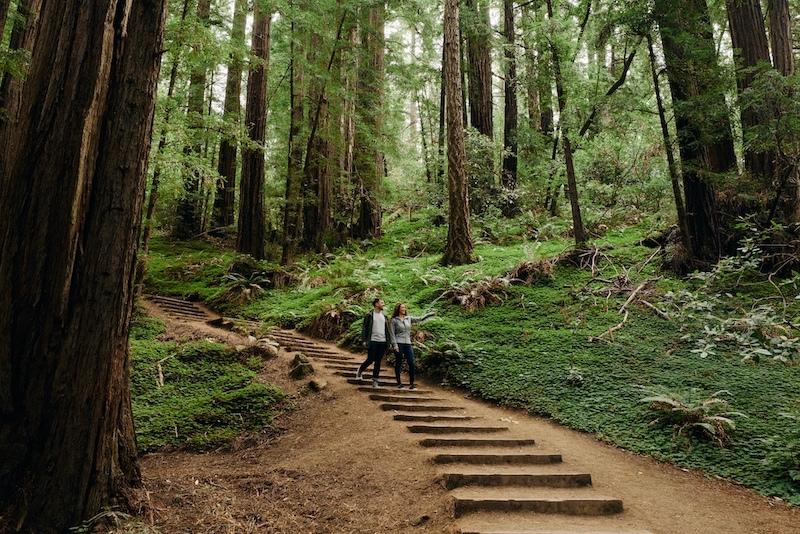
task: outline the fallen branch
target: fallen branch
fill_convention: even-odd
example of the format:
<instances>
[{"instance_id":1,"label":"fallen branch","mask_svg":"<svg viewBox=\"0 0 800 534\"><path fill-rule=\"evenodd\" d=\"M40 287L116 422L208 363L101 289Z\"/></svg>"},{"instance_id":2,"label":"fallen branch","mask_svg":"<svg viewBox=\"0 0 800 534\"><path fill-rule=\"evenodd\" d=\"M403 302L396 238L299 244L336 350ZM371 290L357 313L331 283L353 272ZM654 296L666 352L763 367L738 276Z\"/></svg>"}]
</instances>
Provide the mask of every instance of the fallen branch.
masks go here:
<instances>
[{"instance_id":1,"label":"fallen branch","mask_svg":"<svg viewBox=\"0 0 800 534\"><path fill-rule=\"evenodd\" d=\"M618 324L610 328L605 332L599 335L596 339L603 339L606 335L613 337L612 334L617 331L621 329L627 321L630 313L626 310L622 321Z\"/></svg>"},{"instance_id":2,"label":"fallen branch","mask_svg":"<svg viewBox=\"0 0 800 534\"><path fill-rule=\"evenodd\" d=\"M639 302L649 308L662 318L666 320L670 319L668 314L665 312L661 310L649 302L645 300L639 300Z\"/></svg>"},{"instance_id":3,"label":"fallen branch","mask_svg":"<svg viewBox=\"0 0 800 534\"><path fill-rule=\"evenodd\" d=\"M647 282L643 282L637 287L633 290L626 301L620 309L619 314L626 310L627 306L632 302L636 295L640 290L644 288Z\"/></svg>"}]
</instances>

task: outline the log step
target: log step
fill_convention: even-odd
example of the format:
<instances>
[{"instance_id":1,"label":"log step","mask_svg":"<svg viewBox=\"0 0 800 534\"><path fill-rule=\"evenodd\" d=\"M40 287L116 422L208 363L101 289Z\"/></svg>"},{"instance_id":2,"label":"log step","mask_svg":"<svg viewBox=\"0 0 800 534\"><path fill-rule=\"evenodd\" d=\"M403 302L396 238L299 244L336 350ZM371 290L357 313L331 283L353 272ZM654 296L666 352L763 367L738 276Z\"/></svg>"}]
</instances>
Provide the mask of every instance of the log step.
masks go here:
<instances>
[{"instance_id":1,"label":"log step","mask_svg":"<svg viewBox=\"0 0 800 534\"><path fill-rule=\"evenodd\" d=\"M509 488L458 488L453 493L453 513L455 518L471 512L511 512L522 511L549 514L590 515L609 515L623 512L623 502L619 499L603 496L584 490L565 490L527 489L513 490Z\"/></svg>"},{"instance_id":2,"label":"log step","mask_svg":"<svg viewBox=\"0 0 800 534\"><path fill-rule=\"evenodd\" d=\"M382 403L380 406L383 411L401 411L424 412L439 412L463 410L463 407L449 406L425 405L409 403Z\"/></svg>"},{"instance_id":3,"label":"log step","mask_svg":"<svg viewBox=\"0 0 800 534\"><path fill-rule=\"evenodd\" d=\"M433 401L441 401L446 399L430 397L409 395L381 394L369 394L370 400L389 402L418 403Z\"/></svg>"},{"instance_id":4,"label":"log step","mask_svg":"<svg viewBox=\"0 0 800 534\"><path fill-rule=\"evenodd\" d=\"M480 418L477 416L451 415L449 414L395 414L392 419L399 421L425 422L448 421L468 421Z\"/></svg>"},{"instance_id":5,"label":"log step","mask_svg":"<svg viewBox=\"0 0 800 534\"><path fill-rule=\"evenodd\" d=\"M513 471L485 472L471 472L463 470L441 473L440 478L443 486L448 490L468 486L487 486L491 487L508 486L542 487L561 488L571 488L582 487L591 485L591 475L587 473L534 473L517 469Z\"/></svg>"},{"instance_id":6,"label":"log step","mask_svg":"<svg viewBox=\"0 0 800 534\"><path fill-rule=\"evenodd\" d=\"M525 465L549 464L562 462L561 454L541 453L471 453L441 453L433 455L433 462L439 464L455 463L485 465L500 465L504 464Z\"/></svg>"},{"instance_id":7,"label":"log step","mask_svg":"<svg viewBox=\"0 0 800 534\"><path fill-rule=\"evenodd\" d=\"M427 438L420 441L420 445L424 447L512 447L531 446L535 445L535 439L497 438L460 438Z\"/></svg>"},{"instance_id":8,"label":"log step","mask_svg":"<svg viewBox=\"0 0 800 534\"><path fill-rule=\"evenodd\" d=\"M420 389L412 390L407 387L403 388L392 387L382 388L375 388L371 386L358 386L358 391L369 393L374 393L389 392L393 395L405 395L428 394L433 392L429 390L422 390Z\"/></svg>"},{"instance_id":9,"label":"log step","mask_svg":"<svg viewBox=\"0 0 800 534\"><path fill-rule=\"evenodd\" d=\"M364 378L360 380L355 378L348 378L346 383L357 385L367 386L372 384L371 371L369 371L364 374ZM387 387L386 391L392 391L396 390L396 381L379 380L379 385ZM383 388L379 388L380 391Z\"/></svg>"},{"instance_id":10,"label":"log step","mask_svg":"<svg viewBox=\"0 0 800 534\"><path fill-rule=\"evenodd\" d=\"M491 433L508 431L508 427L490 426L475 426L455 425L440 424L436 425L409 425L408 430L413 433L447 434L454 433Z\"/></svg>"}]
</instances>

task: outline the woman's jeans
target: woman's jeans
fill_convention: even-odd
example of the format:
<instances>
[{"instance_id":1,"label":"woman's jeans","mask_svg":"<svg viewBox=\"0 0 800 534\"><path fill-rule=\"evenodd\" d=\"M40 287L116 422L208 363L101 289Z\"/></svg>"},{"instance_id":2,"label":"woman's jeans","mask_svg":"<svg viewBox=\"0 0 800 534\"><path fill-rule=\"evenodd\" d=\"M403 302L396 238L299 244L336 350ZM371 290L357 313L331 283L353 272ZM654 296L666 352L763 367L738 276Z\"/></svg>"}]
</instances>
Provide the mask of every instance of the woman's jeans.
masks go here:
<instances>
[{"instance_id":1,"label":"woman's jeans","mask_svg":"<svg viewBox=\"0 0 800 534\"><path fill-rule=\"evenodd\" d=\"M409 376L410 384L414 386L415 376L415 364L413 348L412 344L401 343L397 343L398 353L395 357L395 371L397 383L401 384L401 373L403 360L407 361L409 369Z\"/></svg>"}]
</instances>

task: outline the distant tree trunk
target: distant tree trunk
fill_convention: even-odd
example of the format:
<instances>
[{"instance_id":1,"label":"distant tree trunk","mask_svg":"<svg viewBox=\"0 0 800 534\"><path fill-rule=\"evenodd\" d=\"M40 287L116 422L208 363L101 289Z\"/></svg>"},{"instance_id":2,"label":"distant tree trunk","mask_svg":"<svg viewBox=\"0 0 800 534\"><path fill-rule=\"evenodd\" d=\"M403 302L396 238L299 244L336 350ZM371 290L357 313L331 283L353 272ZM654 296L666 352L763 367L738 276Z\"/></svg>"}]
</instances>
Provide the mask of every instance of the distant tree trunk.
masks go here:
<instances>
[{"instance_id":1,"label":"distant tree trunk","mask_svg":"<svg viewBox=\"0 0 800 534\"><path fill-rule=\"evenodd\" d=\"M527 100L527 106L528 126L531 131L538 131L541 120L541 115L539 91L537 80L540 62L536 55L535 43L530 31L523 32L523 39L525 51L526 79L525 83ZM522 10L527 21L530 21L534 19L530 5L526 5Z\"/></svg>"},{"instance_id":2,"label":"distant tree trunk","mask_svg":"<svg viewBox=\"0 0 800 534\"><path fill-rule=\"evenodd\" d=\"M466 35L468 62L469 66L468 71L469 106L471 126L489 138L493 138L493 110L491 56L491 28L489 20L488 3L484 0L466 0L465 7L469 15L466 19L468 23L465 31Z\"/></svg>"},{"instance_id":3,"label":"distant tree trunk","mask_svg":"<svg viewBox=\"0 0 800 534\"><path fill-rule=\"evenodd\" d=\"M769 22L770 38L772 49L773 65L779 72L785 76L790 76L794 74L794 62L791 18L788 0L768 0Z\"/></svg>"},{"instance_id":4,"label":"distant tree trunk","mask_svg":"<svg viewBox=\"0 0 800 534\"><path fill-rule=\"evenodd\" d=\"M683 195L680 184L680 172L674 157L672 142L669 130L668 121L661 93L657 64L652 42L652 36L648 33L647 40L651 72L664 145L672 187L681 237L685 249L689 255L692 250Z\"/></svg>"},{"instance_id":5,"label":"distant tree trunk","mask_svg":"<svg viewBox=\"0 0 800 534\"><path fill-rule=\"evenodd\" d=\"M428 183L432 183L432 175L430 161L430 157L428 145L423 108L420 103L419 95L418 91L415 95L415 99L419 112L418 117L419 121L420 133L423 151L423 155L425 167L426 179Z\"/></svg>"},{"instance_id":6,"label":"distant tree trunk","mask_svg":"<svg viewBox=\"0 0 800 534\"><path fill-rule=\"evenodd\" d=\"M356 139L355 170L360 186L360 207L358 220L354 229L354 237L363 239L381 236L381 208L379 199L385 170L384 156L381 150L383 135L384 61L385 47L384 27L385 23L385 3L381 1L368 9L368 15L361 32L362 47L367 58L360 67L357 94L357 111L362 127L356 130Z\"/></svg>"},{"instance_id":7,"label":"distant tree trunk","mask_svg":"<svg viewBox=\"0 0 800 534\"><path fill-rule=\"evenodd\" d=\"M351 24L347 31L347 45L342 52L343 57L340 62L338 72L343 93L341 105L340 120L340 134L342 141L339 156L339 174L335 197L337 221L336 226L337 239L343 243L350 234L355 216L354 198L355 180L353 169L355 126L354 118L355 112L355 105L354 98L359 58L357 50L357 24Z\"/></svg>"},{"instance_id":8,"label":"distant tree trunk","mask_svg":"<svg viewBox=\"0 0 800 534\"><path fill-rule=\"evenodd\" d=\"M536 43L538 61L537 65L538 69L537 81L540 104L541 115L539 131L546 136L553 136L553 131L554 120L553 101L552 95L553 89L553 84L552 71L550 62L546 60L548 53L546 39L542 36L537 36ZM534 16L537 21L539 17L538 12L534 12Z\"/></svg>"},{"instance_id":9,"label":"distant tree trunk","mask_svg":"<svg viewBox=\"0 0 800 534\"><path fill-rule=\"evenodd\" d=\"M444 168L445 170L444 158L446 115L446 94L444 68L445 56L444 44L442 47L442 67L440 71L440 86L439 119L437 142L437 180L440 184L444 179Z\"/></svg>"},{"instance_id":10,"label":"distant tree trunk","mask_svg":"<svg viewBox=\"0 0 800 534\"><path fill-rule=\"evenodd\" d=\"M504 86L505 99L504 104L504 149L502 175L502 183L505 189L509 191L515 190L517 186L517 154L518 148L517 135L518 121L517 88L515 28L514 7L513 0L504 0L504 53L506 64ZM518 210L516 201L510 196L503 207L504 215L509 216L515 214Z\"/></svg>"},{"instance_id":11,"label":"distant tree trunk","mask_svg":"<svg viewBox=\"0 0 800 534\"><path fill-rule=\"evenodd\" d=\"M201 156L203 147L202 140L203 116L207 75L206 62L202 60L202 43L196 43L192 51L195 63L190 74L190 79L188 95L187 122L193 139L186 148L187 154L193 154L197 157ZM192 168L184 175L182 197L178 202L174 232L175 236L180 239L187 239L198 235L202 230L202 208L201 185L202 178L199 170ZM210 0L198 0L196 16L202 25L208 25L210 14Z\"/></svg>"},{"instance_id":12,"label":"distant tree trunk","mask_svg":"<svg viewBox=\"0 0 800 534\"><path fill-rule=\"evenodd\" d=\"M0 40L3 37L6 23L8 16L11 0L0 0Z\"/></svg>"},{"instance_id":13,"label":"distant tree trunk","mask_svg":"<svg viewBox=\"0 0 800 534\"><path fill-rule=\"evenodd\" d=\"M237 238L237 251L262 260L265 256L265 235L264 195L265 163L264 148L266 129L267 104L266 99L270 49L270 37L272 13L266 11L256 2L254 9L254 18L251 47L252 60L249 68L245 117L245 124L251 145L244 148L242 154L242 173L240 185L240 205Z\"/></svg>"},{"instance_id":14,"label":"distant tree trunk","mask_svg":"<svg viewBox=\"0 0 800 534\"><path fill-rule=\"evenodd\" d=\"M449 218L447 241L442 261L443 265L460 265L473 262L473 245L471 237L468 183L465 171L466 160L462 106L461 80L459 70L460 45L459 28L458 0L445 0L444 15L444 56L443 69L445 81L447 109Z\"/></svg>"},{"instance_id":15,"label":"distant tree trunk","mask_svg":"<svg viewBox=\"0 0 800 534\"><path fill-rule=\"evenodd\" d=\"M587 238L582 219L577 188L577 183L573 159L573 154L569 135L568 122L565 117L567 98L563 86L560 62L560 55L556 43L555 36L551 35L550 43L552 60L553 75L555 80L560 120L561 136L563 140L563 144L567 178L567 194L570 201L573 224L573 232L577 247L582 247L585 243ZM552 22L553 16L552 0L546 0L548 19Z\"/></svg>"},{"instance_id":16,"label":"distant tree trunk","mask_svg":"<svg viewBox=\"0 0 800 534\"><path fill-rule=\"evenodd\" d=\"M62 0L43 4L41 27L21 94L18 116L8 125L13 146L0 164L0 465L0 531L63 532L107 507L127 505L126 489L140 481L128 383L128 334L133 306L133 277L165 16L165 0L96 0Z\"/></svg>"},{"instance_id":17,"label":"distant tree trunk","mask_svg":"<svg viewBox=\"0 0 800 534\"><path fill-rule=\"evenodd\" d=\"M716 50L705 0L655 0L655 14L661 35L669 84L672 95L679 149L682 163L684 193L693 258L702 262L713 262L719 258L722 246L721 229L714 186L707 177L730 172L736 165L727 108L723 99L712 100L709 94L716 93L719 82ZM695 109L700 104L705 114L701 115Z\"/></svg>"},{"instance_id":18,"label":"distant tree trunk","mask_svg":"<svg viewBox=\"0 0 800 534\"><path fill-rule=\"evenodd\" d=\"M237 163L237 147L235 139L226 135L221 138L217 171L221 177L217 180L213 216L213 226L218 228L232 226L235 221L234 211ZM231 30L231 42L233 49L228 67L224 108L224 115L227 120L238 124L240 117L240 100L242 73L243 64L241 54L244 43L248 4L248 0L236 0Z\"/></svg>"},{"instance_id":19,"label":"distant tree trunk","mask_svg":"<svg viewBox=\"0 0 800 534\"><path fill-rule=\"evenodd\" d=\"M284 220L282 242L282 264L289 264L293 262L302 234L302 211L303 193L302 189L303 171L303 145L300 134L304 119L303 70L303 48L299 44L301 39L298 34L297 24L293 19L291 23L290 60L290 122L288 142L288 161L285 197Z\"/></svg>"},{"instance_id":20,"label":"distant tree trunk","mask_svg":"<svg viewBox=\"0 0 800 534\"><path fill-rule=\"evenodd\" d=\"M17 5L17 20L12 29L9 46L9 50L31 50L33 43L37 36L39 26L38 22L43 0L21 0ZM10 120L17 115L23 80L16 80L10 73L6 73L3 77L0 89L0 125L4 115ZM8 143L1 143L0 147L7 146Z\"/></svg>"},{"instance_id":21,"label":"distant tree trunk","mask_svg":"<svg viewBox=\"0 0 800 534\"><path fill-rule=\"evenodd\" d=\"M770 65L770 54L764 21L759 0L726 0L729 27L737 69L737 87L740 95L750 87L756 75L751 70L761 64ZM773 151L761 151L745 147L745 163L747 170L765 186L768 191L772 189L775 155ZM749 130L764 123L768 118L761 116L756 110L740 108L742 125L746 145Z\"/></svg>"}]
</instances>

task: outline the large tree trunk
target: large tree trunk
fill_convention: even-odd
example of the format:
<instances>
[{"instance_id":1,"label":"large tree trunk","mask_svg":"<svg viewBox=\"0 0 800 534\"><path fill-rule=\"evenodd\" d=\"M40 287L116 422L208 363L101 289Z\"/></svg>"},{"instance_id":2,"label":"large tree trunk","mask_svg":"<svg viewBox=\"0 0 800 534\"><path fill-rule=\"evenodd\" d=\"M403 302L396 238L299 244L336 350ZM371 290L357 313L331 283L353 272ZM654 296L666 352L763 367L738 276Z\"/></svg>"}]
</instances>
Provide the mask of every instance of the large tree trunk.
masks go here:
<instances>
[{"instance_id":1,"label":"large tree trunk","mask_svg":"<svg viewBox=\"0 0 800 534\"><path fill-rule=\"evenodd\" d=\"M25 50L30 51L37 36L39 26L38 21L43 0L20 0L17 6L17 19L12 29L9 46L9 50ZM16 117L20 102L23 80L16 80L11 73L6 73L0 84L0 124L6 117L9 121ZM0 148L9 144L0 137Z\"/></svg>"},{"instance_id":2,"label":"large tree trunk","mask_svg":"<svg viewBox=\"0 0 800 534\"><path fill-rule=\"evenodd\" d=\"M512 191L516 189L517 183L517 155L518 145L517 138L518 118L515 28L514 5L513 0L504 0L504 53L506 64L504 86L505 101L504 106L504 149L502 171L502 183L505 189ZM502 208L506 215L513 215L517 210L516 201L510 196Z\"/></svg>"},{"instance_id":3,"label":"large tree trunk","mask_svg":"<svg viewBox=\"0 0 800 534\"><path fill-rule=\"evenodd\" d=\"M573 153L569 135L568 120L565 116L567 99L563 84L560 61L560 54L556 44L555 36L551 35L550 44L552 60L553 77L555 81L560 119L561 136L563 141L564 154L567 178L567 194L570 201L573 224L573 232L577 247L582 247L585 243L587 238L582 219L577 188L577 182L573 159ZM551 22L553 18L552 0L546 0L548 18Z\"/></svg>"},{"instance_id":4,"label":"large tree trunk","mask_svg":"<svg viewBox=\"0 0 800 534\"><path fill-rule=\"evenodd\" d=\"M722 97L715 99L710 95L716 92L721 82L717 65L717 55L705 0L656 0L655 13L661 35L669 84L672 95L679 149L682 163L684 192L693 259L705 262L717 261L721 252L721 227L715 190L709 177L734 171L736 163L727 108ZM704 110L702 114L697 111L700 106Z\"/></svg>"},{"instance_id":5,"label":"large tree trunk","mask_svg":"<svg viewBox=\"0 0 800 534\"><path fill-rule=\"evenodd\" d=\"M468 82L470 121L472 126L482 134L492 139L493 135L493 109L492 86L491 57L491 28L489 20L488 5L486 0L466 0L465 7L468 15L465 19L465 27L468 61Z\"/></svg>"},{"instance_id":6,"label":"large tree trunk","mask_svg":"<svg viewBox=\"0 0 800 534\"><path fill-rule=\"evenodd\" d=\"M458 0L445 0L444 17L444 55L443 70L445 82L447 109L449 220L447 241L442 263L446 265L460 265L474 261L473 254L473 245L471 237L468 186L465 170L466 160L462 106L459 52L460 45L459 30Z\"/></svg>"},{"instance_id":7,"label":"large tree trunk","mask_svg":"<svg viewBox=\"0 0 800 534\"><path fill-rule=\"evenodd\" d=\"M234 213L237 161L237 147L235 137L225 135L221 139L217 169L220 177L217 181L212 224L217 228L232 226L235 221ZM246 19L248 10L248 0L235 0L234 11L231 30L231 44L234 48L228 66L224 107L224 116L227 121L237 124L240 118L240 98L243 63L241 55L241 51L244 46Z\"/></svg>"},{"instance_id":8,"label":"large tree trunk","mask_svg":"<svg viewBox=\"0 0 800 534\"><path fill-rule=\"evenodd\" d=\"M347 55L340 62L338 71L343 91L339 128L342 141L339 159L339 172L335 203L338 220L336 232L338 240L343 241L350 235L355 217L355 204L354 200L355 180L353 169L354 143L355 137L355 103L354 98L358 68L359 56L357 52L357 24L352 24L348 29L348 45L342 53Z\"/></svg>"},{"instance_id":9,"label":"large tree trunk","mask_svg":"<svg viewBox=\"0 0 800 534\"><path fill-rule=\"evenodd\" d=\"M300 134L304 119L303 68L303 49L300 45L301 39L298 35L297 26L296 22L292 20L291 27L290 58L290 122L288 142L288 163L286 184L283 233L282 264L288 264L293 261L299 245L302 234L302 211L303 193L302 189L304 149Z\"/></svg>"},{"instance_id":10,"label":"large tree trunk","mask_svg":"<svg viewBox=\"0 0 800 534\"><path fill-rule=\"evenodd\" d=\"M362 45L367 58L360 67L357 94L357 111L361 126L356 132L355 172L360 184L360 207L358 220L354 229L354 237L363 239L381 236L381 208L379 199L382 189L382 180L385 170L384 156L381 150L383 135L384 64L385 44L384 28L385 22L385 3L381 1L368 9L368 17L361 29Z\"/></svg>"},{"instance_id":11,"label":"large tree trunk","mask_svg":"<svg viewBox=\"0 0 800 534\"><path fill-rule=\"evenodd\" d=\"M764 21L759 0L726 0L730 33L737 67L737 88L740 95L750 87L755 77L753 69L761 64L770 65L770 54ZM763 151L747 148L749 130L762 124L768 119L752 109L741 108L740 112L745 143L745 164L748 171L768 190L772 189L775 155L773 151Z\"/></svg>"},{"instance_id":12,"label":"large tree trunk","mask_svg":"<svg viewBox=\"0 0 800 534\"><path fill-rule=\"evenodd\" d=\"M202 59L203 47L202 42L197 42L192 50L193 67L190 76L187 112L187 123L193 139L186 149L187 154L191 154L201 158L203 146L202 140L203 118L207 72L206 62ZM178 201L176 224L174 231L176 237L180 239L187 239L198 235L202 230L202 208L201 185L202 179L199 169L192 168L187 170L183 183L183 197ZM210 0L198 0L197 9L197 19L201 25L208 25L210 14Z\"/></svg>"},{"instance_id":13,"label":"large tree trunk","mask_svg":"<svg viewBox=\"0 0 800 534\"><path fill-rule=\"evenodd\" d=\"M251 51L253 58L248 77L245 122L251 145L243 149L242 160L242 174L240 186L240 204L237 240L237 251L262 260L265 256L265 240L264 189L265 169L264 144L265 140L267 107L266 97L272 15L255 3Z\"/></svg>"},{"instance_id":14,"label":"large tree trunk","mask_svg":"<svg viewBox=\"0 0 800 534\"><path fill-rule=\"evenodd\" d=\"M165 15L165 0L63 0L45 3L29 71L22 90L19 113L10 126L12 143L0 169L0 394L0 531L63 532L107 506L123 504L125 488L139 480L128 385L128 334L133 305L133 277Z\"/></svg>"}]
</instances>

